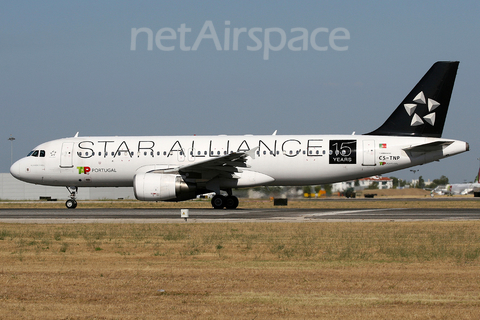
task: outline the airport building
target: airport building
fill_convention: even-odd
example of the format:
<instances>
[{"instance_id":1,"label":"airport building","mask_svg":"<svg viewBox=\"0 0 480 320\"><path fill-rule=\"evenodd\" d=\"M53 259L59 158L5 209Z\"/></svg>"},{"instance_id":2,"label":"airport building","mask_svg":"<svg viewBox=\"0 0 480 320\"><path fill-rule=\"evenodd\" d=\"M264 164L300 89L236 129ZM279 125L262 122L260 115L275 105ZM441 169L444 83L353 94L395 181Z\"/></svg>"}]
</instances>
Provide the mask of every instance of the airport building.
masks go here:
<instances>
[{"instance_id":1,"label":"airport building","mask_svg":"<svg viewBox=\"0 0 480 320\"><path fill-rule=\"evenodd\" d=\"M69 193L66 187L59 187L36 185L20 181L16 179L9 173L0 173L0 200L39 200L40 198L44 199L49 197L52 199L65 200L69 199ZM116 199L135 199L134 193L132 187L122 187L116 188L112 187L108 188L93 188L83 187L78 189L77 198L79 200L93 200Z\"/></svg>"},{"instance_id":2,"label":"airport building","mask_svg":"<svg viewBox=\"0 0 480 320\"><path fill-rule=\"evenodd\" d=\"M341 192L346 190L349 188L353 188L357 187L359 189L363 189L367 188L373 184L376 183L378 189L389 189L393 188L393 180L387 177L377 176L373 176L365 178L358 179L358 184L359 185L355 186L355 180L346 181L332 184L332 192Z\"/></svg>"}]
</instances>

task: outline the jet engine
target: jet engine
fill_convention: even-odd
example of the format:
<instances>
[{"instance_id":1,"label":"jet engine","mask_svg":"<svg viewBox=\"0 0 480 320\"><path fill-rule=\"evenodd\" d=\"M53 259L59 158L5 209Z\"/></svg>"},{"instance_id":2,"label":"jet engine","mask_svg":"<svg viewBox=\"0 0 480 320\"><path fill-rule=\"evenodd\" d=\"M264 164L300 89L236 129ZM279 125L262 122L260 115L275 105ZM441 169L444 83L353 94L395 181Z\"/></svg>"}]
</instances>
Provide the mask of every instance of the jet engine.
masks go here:
<instances>
[{"instance_id":1,"label":"jet engine","mask_svg":"<svg viewBox=\"0 0 480 320\"><path fill-rule=\"evenodd\" d=\"M180 175L156 173L140 173L134 176L134 190L135 196L138 200L147 201L180 201L195 198L197 190L196 186L185 182Z\"/></svg>"}]
</instances>

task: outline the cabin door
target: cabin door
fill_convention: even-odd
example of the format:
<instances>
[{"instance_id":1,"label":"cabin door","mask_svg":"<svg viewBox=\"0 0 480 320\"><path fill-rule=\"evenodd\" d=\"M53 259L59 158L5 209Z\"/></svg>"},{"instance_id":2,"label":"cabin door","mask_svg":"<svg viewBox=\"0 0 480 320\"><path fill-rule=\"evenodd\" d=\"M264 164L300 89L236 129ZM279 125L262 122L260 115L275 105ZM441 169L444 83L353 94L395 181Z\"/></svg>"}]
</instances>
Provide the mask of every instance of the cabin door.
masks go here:
<instances>
[{"instance_id":1,"label":"cabin door","mask_svg":"<svg viewBox=\"0 0 480 320\"><path fill-rule=\"evenodd\" d=\"M73 151L74 143L72 142L65 142L62 144L62 148L60 158L60 167L63 168L72 168L73 166Z\"/></svg>"},{"instance_id":2,"label":"cabin door","mask_svg":"<svg viewBox=\"0 0 480 320\"><path fill-rule=\"evenodd\" d=\"M363 166L375 166L375 141L373 140L367 140L363 141Z\"/></svg>"}]
</instances>

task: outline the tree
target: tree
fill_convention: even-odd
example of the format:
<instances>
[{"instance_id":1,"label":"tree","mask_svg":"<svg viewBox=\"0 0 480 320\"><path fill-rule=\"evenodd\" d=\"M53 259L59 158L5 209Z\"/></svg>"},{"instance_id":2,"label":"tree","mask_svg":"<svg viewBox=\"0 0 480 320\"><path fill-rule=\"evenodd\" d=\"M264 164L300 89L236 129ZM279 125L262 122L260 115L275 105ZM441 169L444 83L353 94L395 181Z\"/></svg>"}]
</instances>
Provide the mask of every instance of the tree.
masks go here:
<instances>
[{"instance_id":1,"label":"tree","mask_svg":"<svg viewBox=\"0 0 480 320\"><path fill-rule=\"evenodd\" d=\"M325 190L327 196L331 196L332 192L332 186L333 188L332 184L326 184L322 185L324 190Z\"/></svg>"},{"instance_id":2,"label":"tree","mask_svg":"<svg viewBox=\"0 0 480 320\"><path fill-rule=\"evenodd\" d=\"M306 194L310 195L311 191L311 186L304 186L303 189L303 193Z\"/></svg>"},{"instance_id":3,"label":"tree","mask_svg":"<svg viewBox=\"0 0 480 320\"><path fill-rule=\"evenodd\" d=\"M366 189L372 190L373 189L378 189L379 183L377 182L372 182Z\"/></svg>"},{"instance_id":4,"label":"tree","mask_svg":"<svg viewBox=\"0 0 480 320\"><path fill-rule=\"evenodd\" d=\"M433 189L440 185L445 185L449 184L449 178L443 175L438 179L434 179L427 187Z\"/></svg>"},{"instance_id":5,"label":"tree","mask_svg":"<svg viewBox=\"0 0 480 320\"><path fill-rule=\"evenodd\" d=\"M425 182L422 176L419 176L418 183L416 187L419 188L424 188L425 186Z\"/></svg>"},{"instance_id":6,"label":"tree","mask_svg":"<svg viewBox=\"0 0 480 320\"><path fill-rule=\"evenodd\" d=\"M392 182L393 189L396 189L399 185L399 179L395 177L391 177L389 178L393 181Z\"/></svg>"}]
</instances>

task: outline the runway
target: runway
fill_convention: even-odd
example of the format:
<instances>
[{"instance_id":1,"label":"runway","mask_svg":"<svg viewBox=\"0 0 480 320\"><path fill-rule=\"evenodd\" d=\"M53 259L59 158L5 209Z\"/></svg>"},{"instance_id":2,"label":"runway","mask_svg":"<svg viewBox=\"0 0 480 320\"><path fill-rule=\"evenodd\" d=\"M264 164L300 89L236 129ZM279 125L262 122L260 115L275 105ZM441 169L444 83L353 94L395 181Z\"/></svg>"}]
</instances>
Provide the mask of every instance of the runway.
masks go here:
<instances>
[{"instance_id":1,"label":"runway","mask_svg":"<svg viewBox=\"0 0 480 320\"><path fill-rule=\"evenodd\" d=\"M474 209L346 209L303 209L273 208L271 209L250 209L228 210L200 209L189 209L189 216L186 222L258 222L262 221L279 222L304 222L337 221L404 221L427 220L480 220L480 209ZM128 222L135 223L182 223L186 221L181 216L181 209L78 209L73 210L63 209L0 209L0 222L19 223L87 223L91 222L102 223Z\"/></svg>"}]
</instances>

